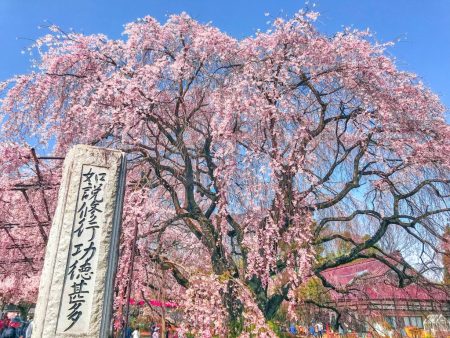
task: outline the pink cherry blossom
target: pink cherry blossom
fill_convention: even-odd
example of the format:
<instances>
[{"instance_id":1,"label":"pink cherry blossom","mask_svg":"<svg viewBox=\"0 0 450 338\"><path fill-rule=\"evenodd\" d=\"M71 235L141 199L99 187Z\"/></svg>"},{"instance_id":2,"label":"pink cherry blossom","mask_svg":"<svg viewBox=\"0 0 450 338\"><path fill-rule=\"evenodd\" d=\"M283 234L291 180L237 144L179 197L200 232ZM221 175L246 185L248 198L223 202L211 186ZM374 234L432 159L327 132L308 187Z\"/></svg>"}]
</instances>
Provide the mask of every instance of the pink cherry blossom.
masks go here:
<instances>
[{"instance_id":1,"label":"pink cherry blossom","mask_svg":"<svg viewBox=\"0 0 450 338\"><path fill-rule=\"evenodd\" d=\"M197 22L184 13L170 17L164 24L148 16L126 25L123 40L112 40L103 35L64 34L57 26L35 43L37 71L11 79L2 85L0 148L0 218L1 236L0 295L4 301L35 301L50 220L55 207L61 162L39 160L40 178L28 143L35 137L41 152L51 149L54 156L63 157L72 146L80 143L120 149L128 153L128 173L115 303L116 327L120 326L126 309L128 284L133 299L175 301L184 314L180 329L205 337L233 335L275 337L266 322L274 317L283 302L287 302L290 317L295 320L300 300L296 290L314 275L330 288L321 271L370 255L380 260L388 256L378 245L388 229L394 226L438 253L448 209L450 132L440 100L415 75L399 70L384 50L390 46L373 42L369 33L346 29L330 37L317 32L313 24L319 13L301 11L290 20L275 19L272 30L238 41L212 26ZM327 255L343 240L352 249L339 255ZM148 303L145 311L159 312ZM243 322L239 332L232 325ZM408 279L399 275L400 282Z\"/></svg>"}]
</instances>

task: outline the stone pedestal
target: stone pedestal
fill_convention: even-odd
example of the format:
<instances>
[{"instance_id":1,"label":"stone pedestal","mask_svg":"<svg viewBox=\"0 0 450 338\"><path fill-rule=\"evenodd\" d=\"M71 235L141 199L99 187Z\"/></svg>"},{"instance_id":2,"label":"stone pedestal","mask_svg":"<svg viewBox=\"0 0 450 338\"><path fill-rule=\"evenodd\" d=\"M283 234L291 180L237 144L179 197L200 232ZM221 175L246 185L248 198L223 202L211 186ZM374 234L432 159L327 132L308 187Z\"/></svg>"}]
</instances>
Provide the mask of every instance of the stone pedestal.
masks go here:
<instances>
[{"instance_id":1,"label":"stone pedestal","mask_svg":"<svg viewBox=\"0 0 450 338\"><path fill-rule=\"evenodd\" d=\"M73 148L68 154L64 163L63 176L59 192L58 201L46 250L45 260L41 278L32 338L85 337L108 337L111 324L113 286L118 256L118 247L125 181L126 162L124 153L119 151L80 145Z\"/></svg>"}]
</instances>

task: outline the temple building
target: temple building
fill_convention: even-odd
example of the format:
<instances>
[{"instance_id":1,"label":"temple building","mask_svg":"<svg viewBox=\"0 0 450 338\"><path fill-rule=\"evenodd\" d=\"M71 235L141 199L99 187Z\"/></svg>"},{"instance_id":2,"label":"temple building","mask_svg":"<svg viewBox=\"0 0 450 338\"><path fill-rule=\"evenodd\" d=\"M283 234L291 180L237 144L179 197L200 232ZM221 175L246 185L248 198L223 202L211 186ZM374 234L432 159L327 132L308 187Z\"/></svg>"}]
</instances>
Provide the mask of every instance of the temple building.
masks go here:
<instances>
[{"instance_id":1,"label":"temple building","mask_svg":"<svg viewBox=\"0 0 450 338\"><path fill-rule=\"evenodd\" d=\"M434 284L422 277L417 276L417 281L402 288L398 288L398 281L396 273L383 263L375 259L361 259L346 265L330 269L323 272L324 277L335 287L337 291L331 290L330 295L330 300L327 305L339 310L339 314L333 311L329 312L329 319L331 324L339 316L344 330L362 333L372 331L389 330L404 332L405 328L412 327L423 329L429 322L438 318L447 322L447 328L450 328L450 297L449 288L441 284Z\"/></svg>"}]
</instances>

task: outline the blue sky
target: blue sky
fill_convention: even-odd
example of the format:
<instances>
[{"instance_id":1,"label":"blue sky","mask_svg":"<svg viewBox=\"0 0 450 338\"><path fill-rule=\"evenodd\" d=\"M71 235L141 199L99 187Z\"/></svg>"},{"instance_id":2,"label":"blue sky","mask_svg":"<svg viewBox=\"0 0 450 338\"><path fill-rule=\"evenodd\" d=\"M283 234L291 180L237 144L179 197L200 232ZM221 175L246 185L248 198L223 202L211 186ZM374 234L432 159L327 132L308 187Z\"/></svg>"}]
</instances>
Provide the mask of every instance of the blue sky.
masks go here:
<instances>
[{"instance_id":1,"label":"blue sky","mask_svg":"<svg viewBox=\"0 0 450 338\"><path fill-rule=\"evenodd\" d=\"M20 54L30 43L29 39L33 39L45 33L37 27L47 23L56 24L66 29L72 28L76 31L86 33L104 33L113 38L121 38L123 24L146 15L152 15L160 21L166 21L166 15L184 11L201 22L211 22L234 37L241 38L253 34L258 28L262 30L266 29L268 20L280 16L290 16L304 6L304 1L288 0L232 0L224 1L202 0L179 1L173 0L130 0L126 1L110 0L0 0L0 81L16 74L26 73L30 70L28 56ZM399 68L418 73L429 87L440 96L446 106L450 108L450 1L446 0L315 0L316 8L322 13L317 23L318 29L328 34L341 30L343 26L352 26L360 29L371 28L379 41L401 40L388 52L396 57Z\"/></svg>"}]
</instances>

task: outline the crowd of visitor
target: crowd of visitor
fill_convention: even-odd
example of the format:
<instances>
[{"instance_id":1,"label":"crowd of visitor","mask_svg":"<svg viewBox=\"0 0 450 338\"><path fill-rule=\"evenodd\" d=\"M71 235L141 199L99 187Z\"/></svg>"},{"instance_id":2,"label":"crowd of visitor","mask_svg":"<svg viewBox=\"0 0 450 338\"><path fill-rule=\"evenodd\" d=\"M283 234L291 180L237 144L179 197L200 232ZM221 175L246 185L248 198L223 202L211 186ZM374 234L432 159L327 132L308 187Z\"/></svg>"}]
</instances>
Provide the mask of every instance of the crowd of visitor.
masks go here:
<instances>
[{"instance_id":1,"label":"crowd of visitor","mask_svg":"<svg viewBox=\"0 0 450 338\"><path fill-rule=\"evenodd\" d=\"M307 326L296 325L293 323L290 324L288 329L284 328L284 331L282 327L282 331L288 332L290 337L305 336L307 336L311 338L323 338L325 331L324 324L323 326L322 322L318 321L319 322L314 322Z\"/></svg>"},{"instance_id":2,"label":"crowd of visitor","mask_svg":"<svg viewBox=\"0 0 450 338\"><path fill-rule=\"evenodd\" d=\"M18 315L11 318L7 315L5 313L0 321L0 338L31 338L33 323L31 319L28 321L24 320Z\"/></svg>"},{"instance_id":3,"label":"crowd of visitor","mask_svg":"<svg viewBox=\"0 0 450 338\"><path fill-rule=\"evenodd\" d=\"M144 337L159 338L177 338L179 337L175 327L169 324L166 327L164 335L161 334L161 328L157 325L153 323L149 325L148 332L149 336L147 335ZM125 327L125 338L140 338L141 334L138 328L127 327L126 329Z\"/></svg>"}]
</instances>

